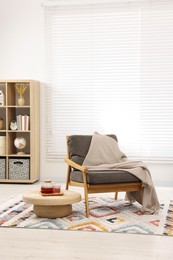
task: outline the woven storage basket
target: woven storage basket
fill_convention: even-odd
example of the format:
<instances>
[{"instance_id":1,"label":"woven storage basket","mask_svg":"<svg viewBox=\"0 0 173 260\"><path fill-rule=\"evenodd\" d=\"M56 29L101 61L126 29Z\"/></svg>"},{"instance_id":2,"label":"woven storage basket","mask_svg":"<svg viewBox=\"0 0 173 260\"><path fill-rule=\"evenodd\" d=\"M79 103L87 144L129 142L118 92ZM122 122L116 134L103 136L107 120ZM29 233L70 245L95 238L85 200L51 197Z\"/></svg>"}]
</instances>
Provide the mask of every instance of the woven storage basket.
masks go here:
<instances>
[{"instance_id":1,"label":"woven storage basket","mask_svg":"<svg viewBox=\"0 0 173 260\"><path fill-rule=\"evenodd\" d=\"M5 174L6 172L5 171L6 167L5 163L6 165L6 159L4 158L0 158L0 179L5 179Z\"/></svg>"}]
</instances>

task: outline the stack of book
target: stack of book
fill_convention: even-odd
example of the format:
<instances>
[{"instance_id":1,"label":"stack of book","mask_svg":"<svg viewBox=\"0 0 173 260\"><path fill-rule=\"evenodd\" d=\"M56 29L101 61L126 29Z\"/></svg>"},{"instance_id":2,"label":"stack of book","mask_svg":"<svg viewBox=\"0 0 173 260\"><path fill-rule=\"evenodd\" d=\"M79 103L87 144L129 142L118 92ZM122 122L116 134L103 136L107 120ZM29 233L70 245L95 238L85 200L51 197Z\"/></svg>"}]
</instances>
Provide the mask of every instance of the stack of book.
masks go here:
<instances>
[{"instance_id":1,"label":"stack of book","mask_svg":"<svg viewBox=\"0 0 173 260\"><path fill-rule=\"evenodd\" d=\"M29 122L30 116L26 115L17 115L17 122L18 130L21 131L28 131L30 126L29 127Z\"/></svg>"}]
</instances>

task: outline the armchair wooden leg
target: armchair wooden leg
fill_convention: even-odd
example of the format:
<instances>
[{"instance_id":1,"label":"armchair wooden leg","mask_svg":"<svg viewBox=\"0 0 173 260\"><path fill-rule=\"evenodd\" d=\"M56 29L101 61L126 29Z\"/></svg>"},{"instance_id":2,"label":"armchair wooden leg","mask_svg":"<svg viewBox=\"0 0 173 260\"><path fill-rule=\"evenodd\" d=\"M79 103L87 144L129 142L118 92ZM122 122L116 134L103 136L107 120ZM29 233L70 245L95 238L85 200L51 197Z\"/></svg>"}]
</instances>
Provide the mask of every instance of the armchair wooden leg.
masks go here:
<instances>
[{"instance_id":1,"label":"armchair wooden leg","mask_svg":"<svg viewBox=\"0 0 173 260\"><path fill-rule=\"evenodd\" d=\"M66 185L66 189L67 191L69 187L70 177L71 167L69 165L68 167L67 174Z\"/></svg>"},{"instance_id":2,"label":"armchair wooden leg","mask_svg":"<svg viewBox=\"0 0 173 260\"><path fill-rule=\"evenodd\" d=\"M115 192L115 200L119 199L118 198L118 192Z\"/></svg>"},{"instance_id":3,"label":"armchair wooden leg","mask_svg":"<svg viewBox=\"0 0 173 260\"><path fill-rule=\"evenodd\" d=\"M85 201L86 215L87 219L89 216L89 207L88 198L88 194L87 181L86 176L87 175L83 174L84 189Z\"/></svg>"},{"instance_id":4,"label":"armchair wooden leg","mask_svg":"<svg viewBox=\"0 0 173 260\"><path fill-rule=\"evenodd\" d=\"M89 208L88 197L88 193L89 192L85 191L85 201L86 215L87 219L89 216Z\"/></svg>"}]
</instances>

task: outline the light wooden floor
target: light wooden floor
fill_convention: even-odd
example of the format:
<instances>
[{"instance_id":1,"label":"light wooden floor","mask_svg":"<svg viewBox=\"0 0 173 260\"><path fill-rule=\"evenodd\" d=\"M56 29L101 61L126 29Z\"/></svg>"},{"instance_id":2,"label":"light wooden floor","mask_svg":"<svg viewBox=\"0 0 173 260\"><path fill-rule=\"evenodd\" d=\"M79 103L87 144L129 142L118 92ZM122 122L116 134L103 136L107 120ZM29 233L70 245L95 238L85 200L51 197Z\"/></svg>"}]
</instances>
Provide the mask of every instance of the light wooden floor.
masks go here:
<instances>
[{"instance_id":1,"label":"light wooden floor","mask_svg":"<svg viewBox=\"0 0 173 260\"><path fill-rule=\"evenodd\" d=\"M126 259L131 260L141 260L145 259L150 260L173 260L173 237L159 236L111 233L97 232L89 232L67 231L29 229L9 228L0 228L0 260L9 260L13 259L20 260L26 259L39 260L55 259L60 260L80 260L84 259L91 260L122 260ZM21 194L29 190L35 190L40 187L40 183L30 185L22 184L0 184L0 203L4 202L12 195ZM159 199L164 200L173 199L173 188L156 188ZM74 189L81 192L80 188ZM120 197L125 196L121 192Z\"/></svg>"}]
</instances>

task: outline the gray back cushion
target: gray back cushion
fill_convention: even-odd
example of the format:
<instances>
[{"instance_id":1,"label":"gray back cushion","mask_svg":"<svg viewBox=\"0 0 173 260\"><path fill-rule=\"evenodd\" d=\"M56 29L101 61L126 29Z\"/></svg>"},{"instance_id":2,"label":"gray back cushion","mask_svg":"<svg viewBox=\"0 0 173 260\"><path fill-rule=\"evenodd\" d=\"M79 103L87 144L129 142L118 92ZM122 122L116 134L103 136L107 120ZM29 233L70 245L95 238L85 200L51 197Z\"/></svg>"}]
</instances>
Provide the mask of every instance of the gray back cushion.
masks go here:
<instances>
[{"instance_id":1,"label":"gray back cushion","mask_svg":"<svg viewBox=\"0 0 173 260\"><path fill-rule=\"evenodd\" d=\"M73 161L79 164L79 165L83 165L82 164L88 152L92 138L92 135L72 135L70 136L69 136L67 145L68 145L69 158ZM118 141L116 135L108 135L117 141Z\"/></svg>"}]
</instances>

